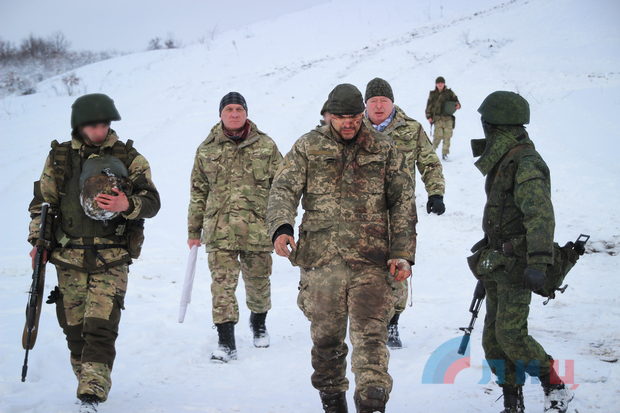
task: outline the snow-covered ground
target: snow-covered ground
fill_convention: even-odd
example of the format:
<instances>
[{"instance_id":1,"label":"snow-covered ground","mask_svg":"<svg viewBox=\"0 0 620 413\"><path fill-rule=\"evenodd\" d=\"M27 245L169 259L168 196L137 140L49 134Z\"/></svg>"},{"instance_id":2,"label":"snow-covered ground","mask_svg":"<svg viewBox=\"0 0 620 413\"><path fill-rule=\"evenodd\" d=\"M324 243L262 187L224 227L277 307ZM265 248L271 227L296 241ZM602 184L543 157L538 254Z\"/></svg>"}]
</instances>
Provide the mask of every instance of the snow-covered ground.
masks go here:
<instances>
[{"instance_id":1,"label":"snow-covered ground","mask_svg":"<svg viewBox=\"0 0 620 413\"><path fill-rule=\"evenodd\" d=\"M389 7L365 0L335 0L330 3L225 33L209 44L123 56L76 70L82 93L103 92L113 97L124 120L112 124L122 140L130 139L151 164L163 205L158 217L147 221L144 254L131 268L129 288L119 336L112 391L100 412L320 412L318 393L311 386L309 323L296 306L298 272L287 260L274 256L271 310L267 319L272 346L257 350L252 343L243 288L238 289L242 320L237 327L238 360L222 366L209 363L209 354L218 341L211 319L210 280L204 251L200 253L192 301L183 325L176 321L188 251L186 225L190 173L195 150L216 121L220 98L232 89L245 95L251 119L275 140L284 155L296 139L318 123L320 109L330 90L339 83L354 83L362 92L370 79L381 76L392 84L396 103L412 117L424 122L425 102L437 76L444 76L461 101L449 162L444 164L447 212L441 216L425 214L426 194L418 178L418 252L413 274L413 305L401 317L401 336L406 347L391 354L390 368L394 383L388 412L497 412L503 409L498 386L483 382L481 338L483 311L471 339L471 366L457 375L455 384L422 384L422 370L436 348L461 334L458 328L470 322L468 310L475 282L465 263L470 248L481 236L481 215L484 202L483 177L474 166L468 141L483 136L476 108L494 90L519 91L531 104L530 135L550 167L556 219L556 240L562 244L584 233L592 236L587 253L568 276L569 290L547 306L535 295L531 306L530 331L561 364L563 375L570 372L566 361L574 360L574 383L579 385L570 412L617 412L620 401L620 309L617 284L620 247L620 166L620 128L617 122L620 103L620 5L616 1L551 0L462 2L443 0L441 8L409 1L392 1ZM57 77L37 85L38 94L0 100L0 215L0 412L75 412L75 380L69 364L69 354L52 306L44 306L37 343L30 355L27 382L21 383L23 317L31 275L27 231L33 180L38 180L51 139L68 140L70 107L76 96L56 96ZM542 390L528 380L524 392L527 411L542 411ZM56 286L54 266L48 266L45 292ZM351 411L353 390L348 392Z\"/></svg>"}]
</instances>

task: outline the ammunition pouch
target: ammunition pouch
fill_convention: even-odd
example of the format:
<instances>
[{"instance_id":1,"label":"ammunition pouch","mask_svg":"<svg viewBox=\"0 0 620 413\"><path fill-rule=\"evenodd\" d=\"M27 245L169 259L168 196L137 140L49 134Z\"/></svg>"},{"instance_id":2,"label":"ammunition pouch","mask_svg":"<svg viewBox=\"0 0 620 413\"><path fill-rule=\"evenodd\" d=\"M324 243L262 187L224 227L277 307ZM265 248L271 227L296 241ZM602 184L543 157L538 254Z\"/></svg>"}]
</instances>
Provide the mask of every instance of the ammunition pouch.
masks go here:
<instances>
[{"instance_id":1,"label":"ammunition pouch","mask_svg":"<svg viewBox=\"0 0 620 413\"><path fill-rule=\"evenodd\" d=\"M140 219L136 220L127 220L124 225L125 226L126 248L129 253L131 258L135 259L139 258L144 241L144 227L145 219Z\"/></svg>"},{"instance_id":2,"label":"ammunition pouch","mask_svg":"<svg viewBox=\"0 0 620 413\"><path fill-rule=\"evenodd\" d=\"M467 258L468 265L474 276L478 281L484 279L483 274L479 274L478 269L477 271L479 261L483 251L489 247L489 239L485 236L486 237L479 241L469 250L474 254Z\"/></svg>"}]
</instances>

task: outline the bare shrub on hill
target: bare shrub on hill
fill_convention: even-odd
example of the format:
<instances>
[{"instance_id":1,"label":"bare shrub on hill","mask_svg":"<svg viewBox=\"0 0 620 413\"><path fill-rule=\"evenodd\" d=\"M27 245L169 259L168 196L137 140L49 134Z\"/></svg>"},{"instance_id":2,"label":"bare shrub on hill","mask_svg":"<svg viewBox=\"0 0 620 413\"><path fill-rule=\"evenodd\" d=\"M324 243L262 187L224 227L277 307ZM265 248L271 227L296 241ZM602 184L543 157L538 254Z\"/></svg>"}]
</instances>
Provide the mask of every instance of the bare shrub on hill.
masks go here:
<instances>
[{"instance_id":1,"label":"bare shrub on hill","mask_svg":"<svg viewBox=\"0 0 620 413\"><path fill-rule=\"evenodd\" d=\"M36 36L32 34L22 40L18 48L11 42L0 38L0 98L13 94L29 94L36 93L36 84L45 79L62 74L83 66L122 55L122 53L110 51L102 52L82 51L78 52L69 50L71 43L60 30L45 38ZM73 94L77 90L73 84Z\"/></svg>"}]
</instances>

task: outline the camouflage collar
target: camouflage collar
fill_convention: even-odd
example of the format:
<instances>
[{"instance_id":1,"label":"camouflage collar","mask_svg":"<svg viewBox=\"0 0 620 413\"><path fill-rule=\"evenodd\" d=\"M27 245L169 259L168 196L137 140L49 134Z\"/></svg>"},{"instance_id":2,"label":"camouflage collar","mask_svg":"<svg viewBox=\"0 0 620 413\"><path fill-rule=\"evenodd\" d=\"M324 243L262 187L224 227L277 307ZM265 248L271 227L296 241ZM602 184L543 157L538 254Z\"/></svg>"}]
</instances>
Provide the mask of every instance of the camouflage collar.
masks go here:
<instances>
[{"instance_id":1,"label":"camouflage collar","mask_svg":"<svg viewBox=\"0 0 620 413\"><path fill-rule=\"evenodd\" d=\"M396 105L394 105L395 112L394 116L392 120L385 129L382 133L388 134L392 132L399 127L406 125L408 121L413 121L413 119L407 116L401 108Z\"/></svg>"}]
</instances>

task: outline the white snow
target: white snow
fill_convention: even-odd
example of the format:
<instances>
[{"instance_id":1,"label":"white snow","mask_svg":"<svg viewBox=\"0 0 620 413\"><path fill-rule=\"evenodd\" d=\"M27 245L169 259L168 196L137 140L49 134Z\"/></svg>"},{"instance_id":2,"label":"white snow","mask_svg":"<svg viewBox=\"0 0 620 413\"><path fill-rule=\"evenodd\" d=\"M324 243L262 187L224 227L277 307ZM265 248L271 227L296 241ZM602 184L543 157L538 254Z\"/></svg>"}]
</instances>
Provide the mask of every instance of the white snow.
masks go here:
<instances>
[{"instance_id":1,"label":"white snow","mask_svg":"<svg viewBox=\"0 0 620 413\"><path fill-rule=\"evenodd\" d=\"M238 359L222 366L208 361L218 342L211 315L210 280L204 251L199 253L192 298L183 325L177 319L188 253L186 223L190 173L196 149L216 122L220 98L229 91L238 91L246 97L250 118L275 140L284 155L297 138L318 124L319 112L330 90L339 83L353 83L364 93L367 81L379 76L391 82L397 104L429 129L423 115L427 98L437 76L444 76L461 101L449 162L444 164L447 212L441 216L425 214L426 195L419 177L416 191L419 213L417 258L413 273L413 306L401 316L400 331L405 348L392 352L389 369L395 383L388 406L389 412L500 412L499 389L494 383L478 384L483 376L481 338L483 310L471 338L471 367L458 374L455 384L422 384L422 371L432 352L446 341L461 336L459 329L470 321L468 310L475 284L465 260L471 246L482 237L483 177L474 166L468 141L483 136L476 110L485 96L498 89L520 92L531 104L530 135L551 169L557 241L562 244L584 233L592 236L587 252L567 277L568 291L545 307L541 296L532 297L529 331L561 363L563 376L567 360L574 360L575 397L570 412L617 411L620 400L620 309L618 293L620 143L620 4L614 1L550 0L465 2L444 0L437 4L402 1L379 4L365 0L336 0L319 6L222 34L210 44L128 55L75 70L82 81L80 93L104 92L114 98L123 120L112 125L122 140L134 139L136 148L149 160L163 203L158 217L147 221L144 254L133 266L120 331L110 399L99 407L99 412L318 412L321 408L317 391L311 387L309 323L296 306L298 270L275 254L272 281L272 309L266 319L272 345L266 349L253 348L242 281L237 291L242 316L236 331ZM68 140L70 108L76 96L57 96L60 76L37 84L38 94L3 98L0 104L0 198L0 279L0 412L75 412L75 380L69 362L69 354L52 306L44 305L37 344L30 354L27 382L19 381L24 353L20 344L31 274L27 231L33 182L39 178L51 139ZM524 397L528 411L543 411L542 388L527 381ZM47 265L46 293L56 285L54 266ZM353 376L350 372L349 406L353 410Z\"/></svg>"}]
</instances>

